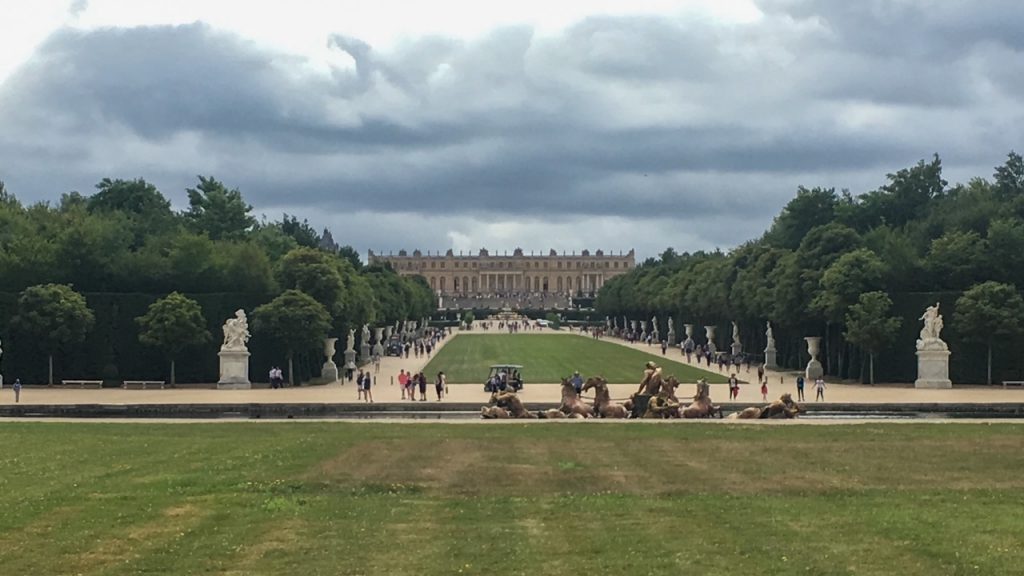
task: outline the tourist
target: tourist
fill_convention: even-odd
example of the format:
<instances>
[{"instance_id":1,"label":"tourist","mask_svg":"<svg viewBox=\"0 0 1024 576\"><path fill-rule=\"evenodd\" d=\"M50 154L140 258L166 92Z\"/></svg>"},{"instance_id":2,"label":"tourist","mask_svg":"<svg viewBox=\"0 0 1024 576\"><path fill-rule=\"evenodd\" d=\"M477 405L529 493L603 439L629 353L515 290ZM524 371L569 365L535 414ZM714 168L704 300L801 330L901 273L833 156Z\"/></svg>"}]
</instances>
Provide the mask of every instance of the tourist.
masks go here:
<instances>
[{"instance_id":1,"label":"tourist","mask_svg":"<svg viewBox=\"0 0 1024 576\"><path fill-rule=\"evenodd\" d=\"M445 376L443 371L439 371L436 378L435 387L438 402L442 400L442 396L445 390L446 383Z\"/></svg>"},{"instance_id":2,"label":"tourist","mask_svg":"<svg viewBox=\"0 0 1024 576\"><path fill-rule=\"evenodd\" d=\"M22 387L22 383L21 385L20 379L16 378L12 388L14 392L15 398L15 403L20 403L20 394Z\"/></svg>"},{"instance_id":3,"label":"tourist","mask_svg":"<svg viewBox=\"0 0 1024 576\"><path fill-rule=\"evenodd\" d=\"M374 372L375 374L379 374L381 362L381 357L378 353L373 356Z\"/></svg>"},{"instance_id":4,"label":"tourist","mask_svg":"<svg viewBox=\"0 0 1024 576\"><path fill-rule=\"evenodd\" d=\"M427 380L423 372L418 372L418 381L420 396L420 401L426 401L426 396Z\"/></svg>"},{"instance_id":5,"label":"tourist","mask_svg":"<svg viewBox=\"0 0 1024 576\"><path fill-rule=\"evenodd\" d=\"M363 389L363 381L364 373L362 369L360 369L356 378L357 400L364 398Z\"/></svg>"},{"instance_id":6,"label":"tourist","mask_svg":"<svg viewBox=\"0 0 1024 576\"><path fill-rule=\"evenodd\" d=\"M373 402L372 393L372 376L370 372L366 371L364 375L363 385L363 389L364 401L372 403Z\"/></svg>"},{"instance_id":7,"label":"tourist","mask_svg":"<svg viewBox=\"0 0 1024 576\"><path fill-rule=\"evenodd\" d=\"M767 379L763 379L765 380L761 383L761 389L762 397L763 401L767 401L769 399L767 398L768 392L768 386Z\"/></svg>"},{"instance_id":8,"label":"tourist","mask_svg":"<svg viewBox=\"0 0 1024 576\"><path fill-rule=\"evenodd\" d=\"M272 389L277 389L276 372L276 367L272 367L269 372L269 382Z\"/></svg>"},{"instance_id":9,"label":"tourist","mask_svg":"<svg viewBox=\"0 0 1024 576\"><path fill-rule=\"evenodd\" d=\"M582 393L582 388L584 383L582 378L578 370L576 370L570 380L572 384L574 389L578 395Z\"/></svg>"},{"instance_id":10,"label":"tourist","mask_svg":"<svg viewBox=\"0 0 1024 576\"><path fill-rule=\"evenodd\" d=\"M400 386L401 394L402 394L401 399L404 400L406 399L406 393L408 385L409 379L409 375L402 368L398 377L398 382Z\"/></svg>"},{"instance_id":11,"label":"tourist","mask_svg":"<svg viewBox=\"0 0 1024 576\"><path fill-rule=\"evenodd\" d=\"M758 381L761 383L762 379L766 382L767 382L767 378L765 376L765 371L764 366L763 364L759 364L757 368Z\"/></svg>"},{"instance_id":12,"label":"tourist","mask_svg":"<svg viewBox=\"0 0 1024 576\"><path fill-rule=\"evenodd\" d=\"M662 355L666 355L667 349L667 342L664 340L661 341L661 345Z\"/></svg>"},{"instance_id":13,"label":"tourist","mask_svg":"<svg viewBox=\"0 0 1024 576\"><path fill-rule=\"evenodd\" d=\"M825 383L822 376L820 376L815 379L814 385L816 390L816 400L823 401L824 399L824 395Z\"/></svg>"},{"instance_id":14,"label":"tourist","mask_svg":"<svg viewBox=\"0 0 1024 576\"><path fill-rule=\"evenodd\" d=\"M739 383L735 373L732 373L729 379L730 399L738 399L739 387Z\"/></svg>"},{"instance_id":15,"label":"tourist","mask_svg":"<svg viewBox=\"0 0 1024 576\"><path fill-rule=\"evenodd\" d=\"M805 380L803 375L799 375L796 379L796 384L798 396L798 401L804 401L805 399L804 394Z\"/></svg>"}]
</instances>

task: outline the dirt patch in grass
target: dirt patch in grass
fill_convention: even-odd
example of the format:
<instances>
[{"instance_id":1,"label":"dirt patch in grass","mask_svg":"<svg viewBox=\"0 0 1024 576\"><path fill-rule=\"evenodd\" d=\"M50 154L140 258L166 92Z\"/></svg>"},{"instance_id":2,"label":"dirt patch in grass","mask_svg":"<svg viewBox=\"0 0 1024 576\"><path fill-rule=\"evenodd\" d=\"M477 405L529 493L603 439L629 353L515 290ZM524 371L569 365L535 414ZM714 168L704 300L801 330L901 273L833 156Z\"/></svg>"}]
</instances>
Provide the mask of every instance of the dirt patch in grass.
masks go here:
<instances>
[{"instance_id":1,"label":"dirt patch in grass","mask_svg":"<svg viewBox=\"0 0 1024 576\"><path fill-rule=\"evenodd\" d=\"M954 439L888 440L882 452L874 439L845 439L839 451L833 445L799 437L783 445L752 438L677 439L666 437L640 438L529 438L525 437L481 438L377 440L357 444L315 466L307 476L330 485L357 489L362 486L392 485L413 486L434 494L485 495L489 494L542 495L576 493L670 494L714 492L736 494L769 493L800 493L873 488L916 488L922 481L954 489L969 487L1007 488L1024 487L1024 477L992 470L992 459L1014 445L1003 438L986 449ZM946 468L945 477L936 480L935 469ZM914 462L908 465L905 455L914 452ZM987 467L990 472L982 475L979 467ZM963 462L951 467L949 462Z\"/></svg>"},{"instance_id":2,"label":"dirt patch in grass","mask_svg":"<svg viewBox=\"0 0 1024 576\"><path fill-rule=\"evenodd\" d=\"M139 525L131 525L96 539L94 544L70 559L69 563L73 573L91 573L144 556L146 548L161 546L165 541L182 536L190 529L197 525L206 514L204 507L197 503L188 502L163 509L159 516Z\"/></svg>"}]
</instances>

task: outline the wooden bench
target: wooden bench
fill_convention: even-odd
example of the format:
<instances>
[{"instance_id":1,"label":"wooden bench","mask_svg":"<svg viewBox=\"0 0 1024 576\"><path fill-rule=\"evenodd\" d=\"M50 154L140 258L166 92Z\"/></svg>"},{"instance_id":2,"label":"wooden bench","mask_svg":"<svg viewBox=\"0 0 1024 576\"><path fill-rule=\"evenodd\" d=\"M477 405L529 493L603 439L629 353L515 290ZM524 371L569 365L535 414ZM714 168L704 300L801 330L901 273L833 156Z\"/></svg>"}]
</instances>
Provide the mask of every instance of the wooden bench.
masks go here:
<instances>
[{"instance_id":1,"label":"wooden bench","mask_svg":"<svg viewBox=\"0 0 1024 576\"><path fill-rule=\"evenodd\" d=\"M63 386L77 385L81 388L102 388L103 380L61 380Z\"/></svg>"},{"instance_id":2,"label":"wooden bench","mask_svg":"<svg viewBox=\"0 0 1024 576\"><path fill-rule=\"evenodd\" d=\"M141 388L143 391L150 387L159 387L161 390L165 388L165 381L131 381L125 380L123 383L123 389L136 388Z\"/></svg>"},{"instance_id":3,"label":"wooden bench","mask_svg":"<svg viewBox=\"0 0 1024 576\"><path fill-rule=\"evenodd\" d=\"M1002 384L1004 388L1011 385L1016 386L1024 386L1024 381L1003 381Z\"/></svg>"}]
</instances>

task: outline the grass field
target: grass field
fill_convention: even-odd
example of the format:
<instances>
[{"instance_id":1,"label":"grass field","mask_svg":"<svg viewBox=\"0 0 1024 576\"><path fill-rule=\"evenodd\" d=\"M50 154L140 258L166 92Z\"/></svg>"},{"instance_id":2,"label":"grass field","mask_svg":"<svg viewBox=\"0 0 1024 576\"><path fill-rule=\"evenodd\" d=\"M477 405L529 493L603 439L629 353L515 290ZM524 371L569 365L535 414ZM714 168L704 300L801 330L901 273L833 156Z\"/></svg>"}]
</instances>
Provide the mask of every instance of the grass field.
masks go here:
<instances>
[{"instance_id":1,"label":"grass field","mask_svg":"<svg viewBox=\"0 0 1024 576\"><path fill-rule=\"evenodd\" d=\"M472 425L367 423L135 424L0 423L0 574L410 574L849 574L868 575L1019 574L1024 562L1022 501L1024 429L1021 425L940 425L761 426L565 423Z\"/></svg>"},{"instance_id":2,"label":"grass field","mask_svg":"<svg viewBox=\"0 0 1024 576\"><path fill-rule=\"evenodd\" d=\"M522 364L525 383L558 383L578 369L583 376L601 375L611 383L639 383L645 363L653 358L668 376L673 374L683 382L694 382L702 376L712 383L726 382L727 378L720 374L702 370L661 357L655 358L642 352L613 343L586 337L561 335L467 335L458 336L444 346L425 368L426 375L444 371L450 383L464 383L483 384L487 376L489 366L501 363Z\"/></svg>"}]
</instances>

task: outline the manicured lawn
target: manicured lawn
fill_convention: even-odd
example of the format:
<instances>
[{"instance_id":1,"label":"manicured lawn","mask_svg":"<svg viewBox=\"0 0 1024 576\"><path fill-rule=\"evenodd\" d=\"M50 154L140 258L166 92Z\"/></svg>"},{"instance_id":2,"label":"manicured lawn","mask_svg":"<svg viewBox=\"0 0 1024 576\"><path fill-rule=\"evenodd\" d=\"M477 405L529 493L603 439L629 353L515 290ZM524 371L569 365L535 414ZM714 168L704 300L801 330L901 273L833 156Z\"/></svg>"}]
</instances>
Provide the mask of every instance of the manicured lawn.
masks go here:
<instances>
[{"instance_id":1,"label":"manicured lawn","mask_svg":"<svg viewBox=\"0 0 1024 576\"><path fill-rule=\"evenodd\" d=\"M1024 562L1021 492L1024 487L1024 425L852 425L842 426L538 422L527 424L252 423L132 424L0 423L0 574L532 574L899 574L904 575L1019 574Z\"/></svg>"},{"instance_id":2,"label":"manicured lawn","mask_svg":"<svg viewBox=\"0 0 1024 576\"><path fill-rule=\"evenodd\" d=\"M651 351L659 353L657 357L613 343L582 336L517 334L513 335L466 335L457 335L454 340L447 343L425 368L425 373L432 375L444 370L450 383L484 384L490 365L502 363L524 365L523 375L526 383L558 383L578 369L584 378L594 375L601 375L611 383L640 383L645 362L653 360L662 367L664 375L675 375L681 382L694 382L702 376L712 383L724 383L728 378L720 374L702 370L671 360L672 350L667 357L660 356L660 348L651 347Z\"/></svg>"}]
</instances>

